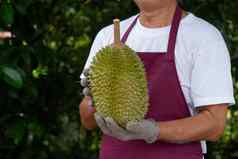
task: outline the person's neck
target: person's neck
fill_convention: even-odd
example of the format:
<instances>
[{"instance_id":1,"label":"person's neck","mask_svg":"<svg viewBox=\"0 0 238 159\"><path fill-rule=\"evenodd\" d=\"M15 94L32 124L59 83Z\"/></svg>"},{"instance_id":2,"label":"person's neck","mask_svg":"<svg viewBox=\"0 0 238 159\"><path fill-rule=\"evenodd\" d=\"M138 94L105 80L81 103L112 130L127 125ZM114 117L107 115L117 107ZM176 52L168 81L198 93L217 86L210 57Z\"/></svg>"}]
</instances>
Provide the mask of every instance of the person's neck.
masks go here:
<instances>
[{"instance_id":1,"label":"person's neck","mask_svg":"<svg viewBox=\"0 0 238 159\"><path fill-rule=\"evenodd\" d=\"M163 27L170 25L172 21L174 13L176 9L177 3L173 3L175 4L171 4L168 6L159 8L159 9L151 11L142 10L140 11L140 15L139 19L141 24L146 27L150 28L154 28Z\"/></svg>"}]
</instances>

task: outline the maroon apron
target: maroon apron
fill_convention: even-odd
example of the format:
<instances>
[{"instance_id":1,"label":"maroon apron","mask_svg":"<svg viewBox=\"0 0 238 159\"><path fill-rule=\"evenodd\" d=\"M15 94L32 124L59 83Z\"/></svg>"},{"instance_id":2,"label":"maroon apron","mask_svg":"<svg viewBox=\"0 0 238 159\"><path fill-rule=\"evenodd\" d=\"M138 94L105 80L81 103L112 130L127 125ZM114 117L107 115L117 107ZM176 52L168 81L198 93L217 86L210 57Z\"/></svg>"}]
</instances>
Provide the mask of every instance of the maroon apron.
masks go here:
<instances>
[{"instance_id":1,"label":"maroon apron","mask_svg":"<svg viewBox=\"0 0 238 159\"><path fill-rule=\"evenodd\" d=\"M170 35L167 53L155 52L136 52L144 64L146 72L146 76L148 81L149 99L149 110L145 118L152 118L158 121L168 121L180 119L185 118L191 116L189 110L188 106L185 100L178 77L176 69L175 60L175 47L177 34L182 15L182 10L178 6L173 19ZM136 140L124 142L116 139L107 135L103 135L100 152L100 159L202 159L202 150L201 145L199 141L182 144L177 144L158 141L152 144L148 144L142 140ZM138 18L137 17L130 26L127 31L122 38L122 42L125 43L131 31L135 25Z\"/></svg>"}]
</instances>

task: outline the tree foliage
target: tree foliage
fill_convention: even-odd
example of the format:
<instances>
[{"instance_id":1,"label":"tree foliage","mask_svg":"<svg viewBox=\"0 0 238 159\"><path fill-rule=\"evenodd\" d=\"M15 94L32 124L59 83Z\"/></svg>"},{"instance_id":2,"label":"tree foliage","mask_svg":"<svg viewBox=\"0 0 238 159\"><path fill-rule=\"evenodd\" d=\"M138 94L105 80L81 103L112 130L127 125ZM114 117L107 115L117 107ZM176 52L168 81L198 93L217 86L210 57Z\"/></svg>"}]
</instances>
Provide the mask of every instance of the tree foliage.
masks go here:
<instances>
[{"instance_id":1,"label":"tree foliage","mask_svg":"<svg viewBox=\"0 0 238 159\"><path fill-rule=\"evenodd\" d=\"M133 2L134 1L90 0L0 0L0 30L9 30L15 34L16 38L0 41L0 158L7 159L17 158L18 159L42 159L55 158L62 159L71 158L84 159L97 158L100 136L98 131L89 132L81 127L79 117L78 106L82 98L81 89L79 82L79 78L88 55L91 44L97 32L103 27L111 23L113 18L117 17L123 19L139 12ZM207 20L221 30L227 42L232 58L232 67L234 82L235 94L237 99L237 92L238 88L237 81L238 76L237 69L238 60L236 55L238 43L238 13L235 8L238 8L238 1L214 0L182 0L181 3L184 8ZM224 134L219 143L209 144L209 153L208 158L223 159L234 159L238 157L238 152L236 148L238 141L238 113L236 107L232 107L228 115L228 125Z\"/></svg>"}]
</instances>

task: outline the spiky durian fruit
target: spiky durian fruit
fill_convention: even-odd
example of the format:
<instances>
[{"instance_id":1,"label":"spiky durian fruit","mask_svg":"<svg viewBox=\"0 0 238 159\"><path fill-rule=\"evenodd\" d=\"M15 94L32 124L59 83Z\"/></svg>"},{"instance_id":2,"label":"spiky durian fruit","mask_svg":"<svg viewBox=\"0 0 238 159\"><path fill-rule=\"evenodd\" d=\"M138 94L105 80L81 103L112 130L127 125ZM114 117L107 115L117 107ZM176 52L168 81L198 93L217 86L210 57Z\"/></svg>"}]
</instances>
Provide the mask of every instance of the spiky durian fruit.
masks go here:
<instances>
[{"instance_id":1,"label":"spiky durian fruit","mask_svg":"<svg viewBox=\"0 0 238 159\"><path fill-rule=\"evenodd\" d=\"M99 51L93 59L91 64L89 73L88 77L89 81L89 85L93 99L94 105L97 111L101 113L105 117L111 117L119 124L125 128L127 122L132 121L138 121L143 119L147 111L148 107L148 100L147 83L144 66L142 62L135 52L127 46L120 44L118 45L108 46Z\"/></svg>"}]
</instances>

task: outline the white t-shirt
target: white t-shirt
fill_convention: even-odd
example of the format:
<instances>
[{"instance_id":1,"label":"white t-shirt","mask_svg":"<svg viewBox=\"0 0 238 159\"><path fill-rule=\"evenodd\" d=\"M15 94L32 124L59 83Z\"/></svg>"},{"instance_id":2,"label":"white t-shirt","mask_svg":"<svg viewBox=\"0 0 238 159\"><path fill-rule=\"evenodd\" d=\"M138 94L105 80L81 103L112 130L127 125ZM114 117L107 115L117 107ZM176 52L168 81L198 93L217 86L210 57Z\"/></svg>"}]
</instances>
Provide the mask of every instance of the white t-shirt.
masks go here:
<instances>
[{"instance_id":1,"label":"white t-shirt","mask_svg":"<svg viewBox=\"0 0 238 159\"><path fill-rule=\"evenodd\" d=\"M192 115L196 113L195 108L215 104L227 103L231 105L235 104L233 92L233 87L231 73L231 66L229 53L227 47L221 34L215 27L204 20L195 16L191 12L187 16L182 19L178 32L175 53L176 68L178 73L179 80L186 100ZM126 42L128 46L137 52L166 52L168 43L169 33L171 26L160 28L147 28L140 24L138 19L135 26L132 30ZM113 24L102 29L97 35L94 41L88 58L84 68L88 68L94 56L101 48L113 43L114 36L113 35ZM121 37L125 33L128 28L137 15L135 15L121 22L120 26L121 28ZM205 142L203 145L203 152L206 152ZM84 78L84 74L81 74L80 78Z\"/></svg>"}]
</instances>

